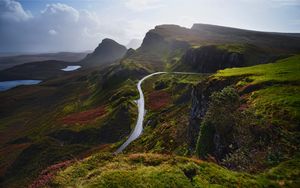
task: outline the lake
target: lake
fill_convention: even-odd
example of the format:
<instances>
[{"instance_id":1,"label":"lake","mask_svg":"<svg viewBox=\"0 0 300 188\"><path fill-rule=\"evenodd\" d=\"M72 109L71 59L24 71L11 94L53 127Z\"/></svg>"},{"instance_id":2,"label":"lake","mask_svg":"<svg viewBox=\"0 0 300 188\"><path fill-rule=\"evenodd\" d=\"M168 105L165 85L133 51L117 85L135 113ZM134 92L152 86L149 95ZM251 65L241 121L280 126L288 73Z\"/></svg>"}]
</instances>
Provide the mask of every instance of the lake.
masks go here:
<instances>
[{"instance_id":1,"label":"lake","mask_svg":"<svg viewBox=\"0 0 300 188\"><path fill-rule=\"evenodd\" d=\"M4 91L15 87L17 86L24 85L32 85L39 84L39 83L43 81L41 80L14 80L12 81L4 81L0 82L0 91Z\"/></svg>"},{"instance_id":2,"label":"lake","mask_svg":"<svg viewBox=\"0 0 300 188\"><path fill-rule=\"evenodd\" d=\"M60 70L65 71L69 72L67 71L73 71L78 69L82 67L81 66L75 65L71 66L67 66L66 68Z\"/></svg>"}]
</instances>

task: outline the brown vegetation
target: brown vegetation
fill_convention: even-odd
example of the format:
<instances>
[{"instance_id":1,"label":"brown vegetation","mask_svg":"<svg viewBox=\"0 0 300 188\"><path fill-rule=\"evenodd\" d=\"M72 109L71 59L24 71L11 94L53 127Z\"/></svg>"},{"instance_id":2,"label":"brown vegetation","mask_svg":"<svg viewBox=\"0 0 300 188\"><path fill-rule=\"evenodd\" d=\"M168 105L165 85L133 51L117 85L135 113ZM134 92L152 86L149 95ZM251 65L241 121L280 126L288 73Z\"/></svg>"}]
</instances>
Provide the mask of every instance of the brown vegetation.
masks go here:
<instances>
[{"instance_id":1,"label":"brown vegetation","mask_svg":"<svg viewBox=\"0 0 300 188\"><path fill-rule=\"evenodd\" d=\"M88 123L95 120L96 119L103 116L106 112L105 106L100 106L100 107L77 113L74 113L67 116L61 119L64 124L78 124L76 123L83 124Z\"/></svg>"},{"instance_id":2,"label":"brown vegetation","mask_svg":"<svg viewBox=\"0 0 300 188\"><path fill-rule=\"evenodd\" d=\"M169 104L171 103L171 96L167 92L161 91L153 91L148 95L148 99L147 103L148 103L150 109L153 110L159 110L165 107Z\"/></svg>"}]
</instances>

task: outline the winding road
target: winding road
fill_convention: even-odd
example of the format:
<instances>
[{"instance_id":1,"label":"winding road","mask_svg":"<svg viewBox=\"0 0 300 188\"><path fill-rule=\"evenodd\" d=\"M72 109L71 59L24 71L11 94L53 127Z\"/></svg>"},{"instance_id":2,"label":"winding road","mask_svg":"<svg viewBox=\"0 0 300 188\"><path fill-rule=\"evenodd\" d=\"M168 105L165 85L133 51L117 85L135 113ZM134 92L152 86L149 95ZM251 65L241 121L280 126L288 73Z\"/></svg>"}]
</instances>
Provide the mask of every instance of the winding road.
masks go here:
<instances>
[{"instance_id":1,"label":"winding road","mask_svg":"<svg viewBox=\"0 0 300 188\"><path fill-rule=\"evenodd\" d=\"M144 80L155 75L162 74L170 73L171 74L198 74L200 73L181 72L155 72L144 77L138 82L137 87L139 94L140 97L137 102L138 108L138 117L136 125L133 131L127 140L116 150L115 154L117 154L123 151L129 144L140 136L142 132L143 128L143 123L145 112L145 106L144 95L141 86Z\"/></svg>"}]
</instances>

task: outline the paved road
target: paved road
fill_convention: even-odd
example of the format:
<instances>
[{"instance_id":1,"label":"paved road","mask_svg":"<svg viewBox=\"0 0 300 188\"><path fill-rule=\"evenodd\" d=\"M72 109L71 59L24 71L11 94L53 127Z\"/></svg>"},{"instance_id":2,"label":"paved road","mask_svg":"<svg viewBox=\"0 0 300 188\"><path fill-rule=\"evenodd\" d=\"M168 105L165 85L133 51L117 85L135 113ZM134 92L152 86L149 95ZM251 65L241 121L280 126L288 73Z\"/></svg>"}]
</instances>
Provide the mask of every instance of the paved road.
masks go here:
<instances>
[{"instance_id":1,"label":"paved road","mask_svg":"<svg viewBox=\"0 0 300 188\"><path fill-rule=\"evenodd\" d=\"M143 123L145 112L145 106L144 95L141 86L144 80L155 75L164 74L168 73L169 74L198 74L200 73L181 72L157 72L153 73L144 77L138 82L137 87L139 94L140 97L137 102L138 108L138 117L136 125L133 131L127 140L116 150L115 154L117 154L123 151L129 144L140 136L142 132L143 128Z\"/></svg>"}]
</instances>

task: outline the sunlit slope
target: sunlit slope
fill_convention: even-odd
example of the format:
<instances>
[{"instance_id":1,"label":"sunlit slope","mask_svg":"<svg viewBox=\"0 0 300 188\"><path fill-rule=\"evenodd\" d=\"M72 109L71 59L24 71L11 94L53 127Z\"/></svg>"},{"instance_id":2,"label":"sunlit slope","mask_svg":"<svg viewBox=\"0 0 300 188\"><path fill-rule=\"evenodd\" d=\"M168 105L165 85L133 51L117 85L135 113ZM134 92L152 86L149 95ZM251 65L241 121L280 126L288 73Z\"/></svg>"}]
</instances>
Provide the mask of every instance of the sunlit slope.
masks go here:
<instances>
[{"instance_id":1,"label":"sunlit slope","mask_svg":"<svg viewBox=\"0 0 300 188\"><path fill-rule=\"evenodd\" d=\"M277 61L277 62L268 64L242 68L232 68L218 71L215 77L221 79L225 79L229 77L239 77L243 78L236 84L243 92L247 93L252 92L249 97L249 101L256 109L259 114L265 115L273 121L286 121L291 122L297 125L300 121L300 55L296 55L291 57Z\"/></svg>"},{"instance_id":2,"label":"sunlit slope","mask_svg":"<svg viewBox=\"0 0 300 188\"><path fill-rule=\"evenodd\" d=\"M293 167L299 167L299 160L291 160L265 173L254 176L246 173L240 173L228 170L215 164L191 158L175 156L145 153L114 156L110 154L103 153L91 156L82 161L75 163L63 170L59 171L49 171L47 175L54 174L53 180L40 182L40 185L47 185L51 187L208 187L212 186L237 187L279 187L280 185L293 186L297 186L297 176L299 176L299 170L293 171Z\"/></svg>"}]
</instances>

